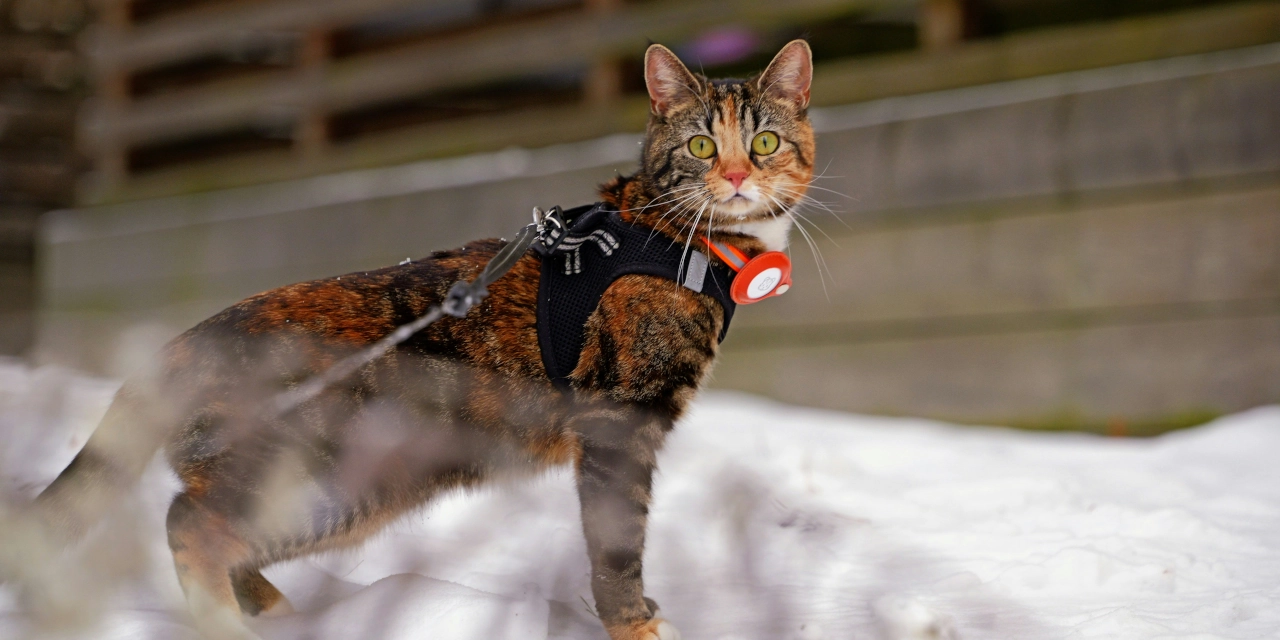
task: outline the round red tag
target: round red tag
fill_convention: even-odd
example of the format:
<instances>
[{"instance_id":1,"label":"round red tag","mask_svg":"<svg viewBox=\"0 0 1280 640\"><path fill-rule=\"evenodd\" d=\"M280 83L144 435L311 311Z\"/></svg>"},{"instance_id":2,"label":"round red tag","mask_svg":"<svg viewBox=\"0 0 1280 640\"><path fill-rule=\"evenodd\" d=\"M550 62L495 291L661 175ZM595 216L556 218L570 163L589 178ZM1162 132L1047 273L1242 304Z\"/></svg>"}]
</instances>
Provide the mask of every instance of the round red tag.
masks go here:
<instances>
[{"instance_id":1,"label":"round red tag","mask_svg":"<svg viewBox=\"0 0 1280 640\"><path fill-rule=\"evenodd\" d=\"M789 259L783 252L771 251L762 254L748 261L739 271L735 277L730 289L730 296L737 304L749 304L785 293L791 287L791 264Z\"/></svg>"}]
</instances>

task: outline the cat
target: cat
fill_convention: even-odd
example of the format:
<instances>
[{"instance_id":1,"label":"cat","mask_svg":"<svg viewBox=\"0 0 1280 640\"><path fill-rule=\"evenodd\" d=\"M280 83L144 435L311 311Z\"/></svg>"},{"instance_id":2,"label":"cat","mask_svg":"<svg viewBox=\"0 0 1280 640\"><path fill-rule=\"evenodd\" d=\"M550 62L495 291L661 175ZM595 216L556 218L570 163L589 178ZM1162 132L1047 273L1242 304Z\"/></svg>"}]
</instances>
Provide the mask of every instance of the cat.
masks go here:
<instances>
[{"instance_id":1,"label":"cat","mask_svg":"<svg viewBox=\"0 0 1280 640\"><path fill-rule=\"evenodd\" d=\"M611 284L586 322L583 346L566 395L552 384L541 358L536 325L541 256L531 250L489 288L489 297L463 318L444 318L285 416L263 413L264 400L326 370L341 358L368 346L441 302L453 282L474 278L504 242L483 239L402 265L286 286L250 297L198 324L166 345L153 368L125 382L89 443L36 501L51 528L76 536L107 509L113 492L133 481L160 447L183 485L166 515L168 538L180 582L201 633L212 638L255 638L241 615L288 613L289 601L259 572L267 565L315 552L352 546L443 492L565 464L575 465L596 612L612 640L672 640L680 635L644 594L641 561L657 451L710 373L726 318L724 308L712 298L651 275L625 275ZM808 109L813 60L807 42L787 43L762 73L749 80L712 80L691 72L669 49L655 43L645 52L644 71L651 109L638 172L603 184L599 196L624 219L683 246L705 237L731 245L749 256L786 248L792 210L812 180L815 147Z\"/></svg>"}]
</instances>

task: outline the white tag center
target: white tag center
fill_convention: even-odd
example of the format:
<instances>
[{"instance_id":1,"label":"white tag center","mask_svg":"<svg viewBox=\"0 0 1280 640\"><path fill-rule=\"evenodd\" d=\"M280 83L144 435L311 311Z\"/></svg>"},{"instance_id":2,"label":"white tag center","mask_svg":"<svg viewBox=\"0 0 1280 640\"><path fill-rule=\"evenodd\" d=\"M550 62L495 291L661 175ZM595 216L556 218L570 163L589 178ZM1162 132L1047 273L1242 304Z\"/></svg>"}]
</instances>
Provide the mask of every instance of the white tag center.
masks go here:
<instances>
[{"instance_id":1,"label":"white tag center","mask_svg":"<svg viewBox=\"0 0 1280 640\"><path fill-rule=\"evenodd\" d=\"M782 272L779 268L773 267L762 271L753 278L748 288L747 294L750 299L758 299L763 297L772 291L781 279Z\"/></svg>"}]
</instances>

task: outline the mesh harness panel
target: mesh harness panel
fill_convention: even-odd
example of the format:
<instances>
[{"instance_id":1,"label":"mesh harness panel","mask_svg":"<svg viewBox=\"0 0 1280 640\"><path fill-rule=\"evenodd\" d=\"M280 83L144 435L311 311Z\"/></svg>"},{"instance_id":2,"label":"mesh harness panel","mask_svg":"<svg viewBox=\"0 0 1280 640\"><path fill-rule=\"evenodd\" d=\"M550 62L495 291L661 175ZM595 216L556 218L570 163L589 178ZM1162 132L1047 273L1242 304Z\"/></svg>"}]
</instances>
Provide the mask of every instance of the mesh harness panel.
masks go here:
<instances>
[{"instance_id":1,"label":"mesh harness panel","mask_svg":"<svg viewBox=\"0 0 1280 640\"><path fill-rule=\"evenodd\" d=\"M651 275L671 280L716 299L724 310L724 323L717 341L723 341L736 306L728 293L734 274L727 266L711 263L704 254L644 227L622 221L617 212L603 202L564 211L569 228L556 247L550 250L540 244L533 245L542 258L537 315L538 338L544 366L553 382L562 389L568 389L570 373L576 368L584 343L585 324L610 285L621 276L632 274Z\"/></svg>"}]
</instances>

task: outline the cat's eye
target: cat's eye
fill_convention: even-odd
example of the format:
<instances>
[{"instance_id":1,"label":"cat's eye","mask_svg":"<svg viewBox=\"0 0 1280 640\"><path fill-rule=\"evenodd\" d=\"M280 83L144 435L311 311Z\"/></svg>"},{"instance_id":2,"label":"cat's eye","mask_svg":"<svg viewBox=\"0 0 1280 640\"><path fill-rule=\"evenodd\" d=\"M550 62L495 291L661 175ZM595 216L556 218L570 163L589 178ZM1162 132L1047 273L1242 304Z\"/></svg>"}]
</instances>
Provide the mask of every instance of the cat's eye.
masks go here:
<instances>
[{"instance_id":1,"label":"cat's eye","mask_svg":"<svg viewBox=\"0 0 1280 640\"><path fill-rule=\"evenodd\" d=\"M691 153L696 157L702 159L706 159L712 157L716 152L716 146L713 140L706 136L698 135L691 139L688 146Z\"/></svg>"},{"instance_id":2,"label":"cat's eye","mask_svg":"<svg viewBox=\"0 0 1280 640\"><path fill-rule=\"evenodd\" d=\"M769 155L775 152L779 145L779 141L778 137L774 132L766 131L756 135L752 142L752 151L761 156Z\"/></svg>"}]
</instances>

